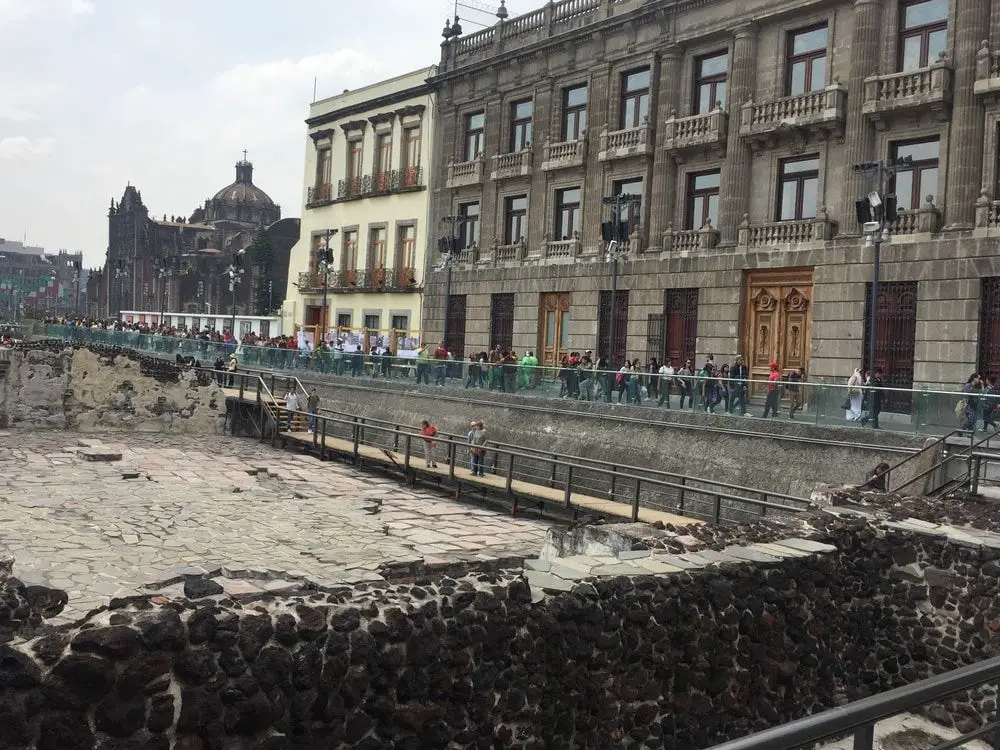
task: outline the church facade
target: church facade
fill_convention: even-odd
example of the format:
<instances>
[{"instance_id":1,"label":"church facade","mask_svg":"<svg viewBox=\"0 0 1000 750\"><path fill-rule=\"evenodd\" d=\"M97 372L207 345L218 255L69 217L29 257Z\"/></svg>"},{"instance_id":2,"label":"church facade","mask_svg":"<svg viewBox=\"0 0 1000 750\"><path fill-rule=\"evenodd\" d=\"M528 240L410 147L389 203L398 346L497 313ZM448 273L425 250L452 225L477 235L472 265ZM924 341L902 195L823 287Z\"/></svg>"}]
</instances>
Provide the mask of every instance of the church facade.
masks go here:
<instances>
[{"instance_id":1,"label":"church facade","mask_svg":"<svg viewBox=\"0 0 1000 750\"><path fill-rule=\"evenodd\" d=\"M128 185L119 201L112 200L108 213L109 235L105 266L96 276L100 300L91 306L91 312L115 318L122 310L140 310L163 313L198 313L210 327L222 330L233 311L234 299L228 271L237 253L244 251L236 264L241 272L235 288L236 314L265 314L280 307L287 281L289 250L298 237L298 219L281 219L281 210L262 189L253 184L253 164L244 158L236 164L236 180L207 200L189 216L153 216L136 186ZM271 240L267 243L253 242L263 234Z\"/></svg>"}]
</instances>

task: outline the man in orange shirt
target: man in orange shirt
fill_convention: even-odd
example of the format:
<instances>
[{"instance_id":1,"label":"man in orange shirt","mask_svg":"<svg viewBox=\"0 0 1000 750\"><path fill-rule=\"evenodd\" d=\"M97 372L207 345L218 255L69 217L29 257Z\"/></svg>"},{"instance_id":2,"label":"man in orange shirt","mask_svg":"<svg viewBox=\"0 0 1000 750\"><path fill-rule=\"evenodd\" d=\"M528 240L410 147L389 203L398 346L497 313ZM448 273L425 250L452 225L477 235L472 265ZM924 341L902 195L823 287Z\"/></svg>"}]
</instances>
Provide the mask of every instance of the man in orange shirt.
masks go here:
<instances>
[{"instance_id":1,"label":"man in orange shirt","mask_svg":"<svg viewBox=\"0 0 1000 750\"><path fill-rule=\"evenodd\" d=\"M435 426L425 420L421 422L421 428L419 433L422 437L424 442L424 452L427 468L437 468L435 457L435 451L437 444L435 438L438 432Z\"/></svg>"}]
</instances>

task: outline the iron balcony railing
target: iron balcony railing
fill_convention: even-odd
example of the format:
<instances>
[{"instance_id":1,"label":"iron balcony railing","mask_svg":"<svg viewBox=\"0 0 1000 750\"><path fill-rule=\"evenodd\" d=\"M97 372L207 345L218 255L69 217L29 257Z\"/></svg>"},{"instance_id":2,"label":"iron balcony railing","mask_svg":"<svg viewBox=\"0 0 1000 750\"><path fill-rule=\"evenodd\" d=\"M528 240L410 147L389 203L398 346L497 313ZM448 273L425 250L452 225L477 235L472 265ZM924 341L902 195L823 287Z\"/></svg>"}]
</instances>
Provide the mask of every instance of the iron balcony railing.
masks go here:
<instances>
[{"instance_id":1,"label":"iron balcony railing","mask_svg":"<svg viewBox=\"0 0 1000 750\"><path fill-rule=\"evenodd\" d=\"M322 183L308 188L307 195L307 205L315 204L325 202L332 200L332 185L329 183Z\"/></svg>"},{"instance_id":2,"label":"iron balcony railing","mask_svg":"<svg viewBox=\"0 0 1000 750\"><path fill-rule=\"evenodd\" d=\"M420 286L417 280L415 268L404 267L397 269L393 268L329 271L327 274L325 287L327 291L340 293L355 291L380 291L393 292L418 290ZM301 291L308 293L321 293L324 289L323 272L300 272L298 285Z\"/></svg>"},{"instance_id":3,"label":"iron balcony railing","mask_svg":"<svg viewBox=\"0 0 1000 750\"><path fill-rule=\"evenodd\" d=\"M422 167L408 167L403 169L381 171L362 176L338 181L336 200L349 200L386 195L414 190L424 186Z\"/></svg>"}]
</instances>

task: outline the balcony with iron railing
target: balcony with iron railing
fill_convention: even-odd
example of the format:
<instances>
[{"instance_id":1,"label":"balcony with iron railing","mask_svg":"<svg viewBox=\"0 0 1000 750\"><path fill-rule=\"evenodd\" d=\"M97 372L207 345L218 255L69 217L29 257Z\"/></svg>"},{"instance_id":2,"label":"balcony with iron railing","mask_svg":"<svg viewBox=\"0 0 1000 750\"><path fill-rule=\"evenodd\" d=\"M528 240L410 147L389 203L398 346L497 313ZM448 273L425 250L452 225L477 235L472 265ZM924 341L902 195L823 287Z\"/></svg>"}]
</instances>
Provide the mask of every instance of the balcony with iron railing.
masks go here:
<instances>
[{"instance_id":1,"label":"balcony with iron railing","mask_svg":"<svg viewBox=\"0 0 1000 750\"><path fill-rule=\"evenodd\" d=\"M715 109L707 113L684 117L677 117L674 110L664 123L665 135L664 145L667 151L675 153L687 150L707 149L724 150L728 131L728 115L718 103Z\"/></svg>"},{"instance_id":2,"label":"balcony with iron railing","mask_svg":"<svg viewBox=\"0 0 1000 750\"><path fill-rule=\"evenodd\" d=\"M484 167L485 161L481 153L474 160L463 162L450 162L447 167L446 188L451 189L466 186L482 184L484 176Z\"/></svg>"},{"instance_id":3,"label":"balcony with iron railing","mask_svg":"<svg viewBox=\"0 0 1000 750\"><path fill-rule=\"evenodd\" d=\"M652 154L654 146L650 126L647 122L640 126L611 132L605 130L600 133L599 161L604 161Z\"/></svg>"},{"instance_id":4,"label":"balcony with iron railing","mask_svg":"<svg viewBox=\"0 0 1000 750\"><path fill-rule=\"evenodd\" d=\"M761 102L748 102L742 105L739 133L742 138L753 143L766 143L779 140L796 132L816 132L838 135L843 133L846 113L847 90L836 80L832 85L818 91Z\"/></svg>"},{"instance_id":5,"label":"balcony with iron railing","mask_svg":"<svg viewBox=\"0 0 1000 750\"><path fill-rule=\"evenodd\" d=\"M332 202L333 198L332 183L321 183L314 186L308 187L307 194L306 208L311 208Z\"/></svg>"},{"instance_id":6,"label":"balcony with iron railing","mask_svg":"<svg viewBox=\"0 0 1000 750\"><path fill-rule=\"evenodd\" d=\"M815 218L796 220L771 222L753 225L746 214L738 229L738 245L747 248L764 248L785 245L797 245L808 243L820 242L831 239L836 234L836 225L828 216L824 207L820 207Z\"/></svg>"},{"instance_id":7,"label":"balcony with iron railing","mask_svg":"<svg viewBox=\"0 0 1000 750\"><path fill-rule=\"evenodd\" d=\"M911 71L872 76L865 79L863 113L878 125L893 117L931 111L939 119L947 119L951 108L953 93L953 67L943 52L938 60L930 66Z\"/></svg>"},{"instance_id":8,"label":"balcony with iron railing","mask_svg":"<svg viewBox=\"0 0 1000 750\"><path fill-rule=\"evenodd\" d=\"M341 201L355 200L409 192L424 189L422 167L409 167L401 169L381 171L358 177L338 181L336 200Z\"/></svg>"},{"instance_id":9,"label":"balcony with iron railing","mask_svg":"<svg viewBox=\"0 0 1000 750\"><path fill-rule=\"evenodd\" d=\"M347 269L327 272L325 291L330 292L342 293L349 292L400 292L419 291L420 286L416 278L416 269L407 267L395 268L382 268L361 270ZM299 273L298 287L302 293L315 294L324 292L324 276L320 270Z\"/></svg>"},{"instance_id":10,"label":"balcony with iron railing","mask_svg":"<svg viewBox=\"0 0 1000 750\"><path fill-rule=\"evenodd\" d=\"M490 179L494 181L522 177L530 177L532 170L532 151L530 144L525 149L505 154L496 155L492 157L492 168Z\"/></svg>"},{"instance_id":11,"label":"balcony with iron railing","mask_svg":"<svg viewBox=\"0 0 1000 750\"><path fill-rule=\"evenodd\" d=\"M974 85L974 91L976 95L982 96L995 94L1000 91L1000 50L990 50L989 40L983 40L976 58L976 75Z\"/></svg>"},{"instance_id":12,"label":"balcony with iron railing","mask_svg":"<svg viewBox=\"0 0 1000 750\"><path fill-rule=\"evenodd\" d=\"M552 143L547 140L544 145L541 168L542 172L575 167L582 167L586 159L587 143L585 132L578 139L557 143Z\"/></svg>"}]
</instances>

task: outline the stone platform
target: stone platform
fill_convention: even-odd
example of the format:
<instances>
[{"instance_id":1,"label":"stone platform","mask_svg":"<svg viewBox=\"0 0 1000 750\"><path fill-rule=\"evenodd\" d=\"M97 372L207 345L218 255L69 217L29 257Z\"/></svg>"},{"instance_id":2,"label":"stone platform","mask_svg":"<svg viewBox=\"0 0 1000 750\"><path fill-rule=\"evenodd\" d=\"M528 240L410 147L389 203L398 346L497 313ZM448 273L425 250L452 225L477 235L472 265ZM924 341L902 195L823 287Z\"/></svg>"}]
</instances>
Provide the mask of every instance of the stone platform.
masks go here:
<instances>
[{"instance_id":1,"label":"stone platform","mask_svg":"<svg viewBox=\"0 0 1000 750\"><path fill-rule=\"evenodd\" d=\"M382 578L380 571L413 565L504 560L509 564L539 553L548 525L540 521L516 519L466 502L452 501L430 491L406 488L394 480L363 474L347 466L275 450L250 440L161 435L93 436L13 432L0 433L0 458L5 466L0 481L0 540L16 557L15 574L22 579L41 582L68 592L70 604L55 622L74 620L114 599L141 595L193 576L212 575L231 580L232 594L266 592L306 581L322 587ZM97 453L121 460L87 460Z\"/></svg>"}]
</instances>

